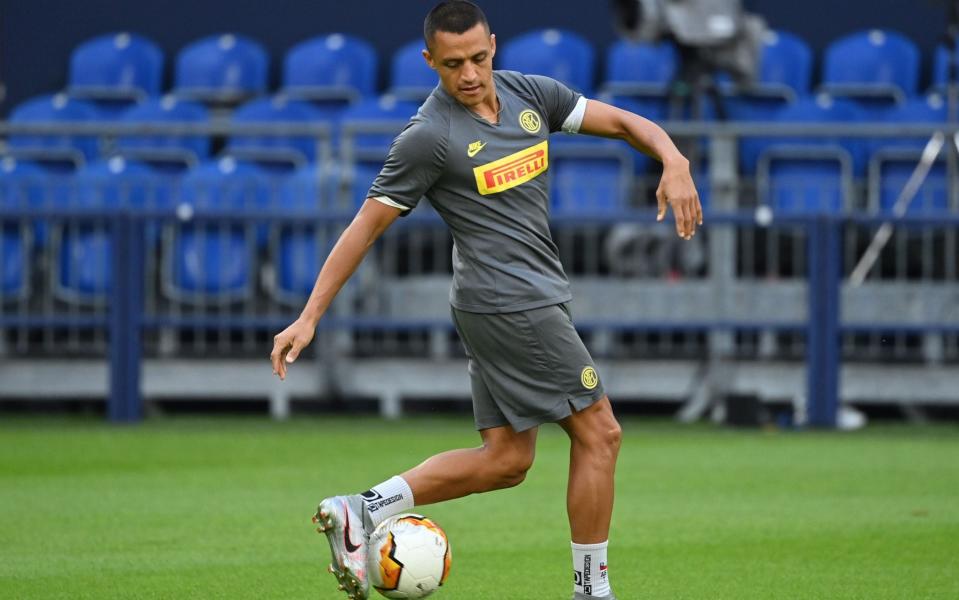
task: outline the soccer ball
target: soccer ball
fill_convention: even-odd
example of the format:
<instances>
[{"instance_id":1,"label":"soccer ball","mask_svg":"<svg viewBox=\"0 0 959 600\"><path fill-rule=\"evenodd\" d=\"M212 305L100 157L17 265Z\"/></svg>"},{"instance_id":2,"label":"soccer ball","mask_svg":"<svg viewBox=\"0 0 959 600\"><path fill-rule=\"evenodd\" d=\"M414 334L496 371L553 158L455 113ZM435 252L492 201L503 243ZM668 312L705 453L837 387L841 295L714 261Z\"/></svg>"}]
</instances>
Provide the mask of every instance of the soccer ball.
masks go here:
<instances>
[{"instance_id":1,"label":"soccer ball","mask_svg":"<svg viewBox=\"0 0 959 600\"><path fill-rule=\"evenodd\" d=\"M422 515L412 514L401 514L386 520L377 527L370 537L368 570L371 586L384 596L393 599L417 599L427 597L442 585L448 576L451 564L451 550L446 534L437 524Z\"/></svg>"}]
</instances>

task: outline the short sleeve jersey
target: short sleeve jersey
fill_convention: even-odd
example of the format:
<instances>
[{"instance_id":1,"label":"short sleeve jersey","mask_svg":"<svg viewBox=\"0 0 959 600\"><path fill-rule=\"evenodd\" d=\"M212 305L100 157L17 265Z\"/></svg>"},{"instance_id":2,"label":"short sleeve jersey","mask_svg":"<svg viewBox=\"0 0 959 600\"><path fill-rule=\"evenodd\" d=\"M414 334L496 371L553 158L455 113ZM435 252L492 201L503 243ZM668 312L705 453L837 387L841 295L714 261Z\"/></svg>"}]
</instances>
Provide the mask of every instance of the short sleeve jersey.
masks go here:
<instances>
[{"instance_id":1,"label":"short sleeve jersey","mask_svg":"<svg viewBox=\"0 0 959 600\"><path fill-rule=\"evenodd\" d=\"M547 170L549 166L549 134L560 131L581 98L558 80L508 71L494 71L493 76L500 107L499 120L496 125L476 115L438 86L392 144L385 165L374 182L368 195L404 208L404 215L414 208L421 197L426 197L451 230L454 242L453 255L454 276L449 302L459 310L483 313L501 313L527 310L568 301L572 295L548 226L549 196Z\"/></svg>"}]
</instances>

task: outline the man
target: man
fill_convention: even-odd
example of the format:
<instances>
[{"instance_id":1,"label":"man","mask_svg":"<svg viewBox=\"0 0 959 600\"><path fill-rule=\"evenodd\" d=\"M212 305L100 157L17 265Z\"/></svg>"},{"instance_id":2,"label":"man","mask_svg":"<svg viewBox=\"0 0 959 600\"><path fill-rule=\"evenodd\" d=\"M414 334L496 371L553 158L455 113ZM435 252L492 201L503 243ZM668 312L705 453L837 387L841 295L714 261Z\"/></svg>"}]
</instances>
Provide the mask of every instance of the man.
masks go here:
<instances>
[{"instance_id":1,"label":"man","mask_svg":"<svg viewBox=\"0 0 959 600\"><path fill-rule=\"evenodd\" d=\"M567 305L572 297L548 228L548 137L554 131L620 138L663 162L663 176L657 192L660 221L671 206L678 234L688 241L702 222L701 208L687 162L661 128L639 116L580 96L553 79L491 69L497 43L480 8L468 1L454 0L438 4L424 20L425 60L439 75L440 83L395 141L366 201L328 256L301 317L277 336L271 357L274 373L285 379L287 368L312 339L319 319L375 241L397 217L407 214L424 195L450 227L454 240L454 278L451 292L452 318L468 354L475 422L483 442L481 447L444 452L362 494L327 498L321 502L314 520L327 535L333 556L332 571L351 599L367 599L369 591L365 560L369 532L384 519L420 506L520 484L533 461L538 425L556 421L572 441L567 504L572 540L575 599L613 598L608 577L606 549L613 503L614 471L622 434L591 358L572 325Z\"/></svg>"}]
</instances>

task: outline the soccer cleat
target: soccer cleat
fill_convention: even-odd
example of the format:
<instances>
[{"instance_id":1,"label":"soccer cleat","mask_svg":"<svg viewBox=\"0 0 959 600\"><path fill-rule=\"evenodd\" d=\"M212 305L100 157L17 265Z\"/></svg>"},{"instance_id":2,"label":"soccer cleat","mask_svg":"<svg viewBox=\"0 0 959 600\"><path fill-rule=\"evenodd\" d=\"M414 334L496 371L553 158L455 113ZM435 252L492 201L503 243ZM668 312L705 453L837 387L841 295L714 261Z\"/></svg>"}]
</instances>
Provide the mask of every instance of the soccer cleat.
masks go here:
<instances>
[{"instance_id":1,"label":"soccer cleat","mask_svg":"<svg viewBox=\"0 0 959 600\"><path fill-rule=\"evenodd\" d=\"M368 535L364 527L362 513L362 499L358 496L336 496L322 500L312 521L317 525L317 531L325 534L329 543L333 561L327 569L337 580L339 589L345 591L349 600L367 600L369 595L369 581L367 574Z\"/></svg>"}]
</instances>

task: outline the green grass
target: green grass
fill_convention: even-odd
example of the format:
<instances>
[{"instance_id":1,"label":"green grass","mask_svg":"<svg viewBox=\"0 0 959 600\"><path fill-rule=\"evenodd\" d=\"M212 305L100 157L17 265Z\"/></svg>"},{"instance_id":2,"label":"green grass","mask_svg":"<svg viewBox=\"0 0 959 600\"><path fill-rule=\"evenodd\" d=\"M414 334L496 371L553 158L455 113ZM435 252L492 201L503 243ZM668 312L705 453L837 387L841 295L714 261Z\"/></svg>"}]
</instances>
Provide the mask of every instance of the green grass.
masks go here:
<instances>
[{"instance_id":1,"label":"green grass","mask_svg":"<svg viewBox=\"0 0 959 600\"><path fill-rule=\"evenodd\" d=\"M0 423L0 598L342 598L323 568L328 560L325 542L308 521L316 502L322 495L364 489L442 449L474 445L478 439L468 420L415 419L391 425L374 419L323 418L277 423L256 419L158 419L136 427L109 427L98 422L18 418ZM853 434L732 432L704 426L690 428L626 420L611 548L611 580L620 599L810 599L959 598L959 429L887 426ZM523 486L423 509L447 530L455 553L451 577L438 600L569 600L571 587L569 543L564 504L567 444L561 430L547 426L541 433L536 464Z\"/></svg>"}]
</instances>

